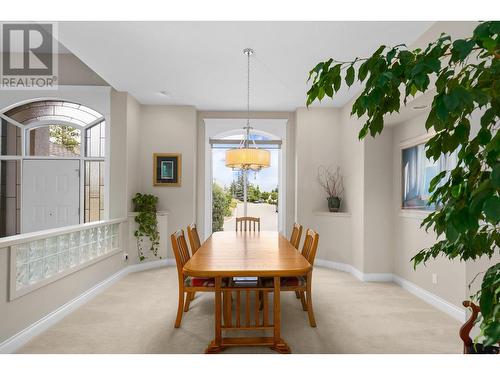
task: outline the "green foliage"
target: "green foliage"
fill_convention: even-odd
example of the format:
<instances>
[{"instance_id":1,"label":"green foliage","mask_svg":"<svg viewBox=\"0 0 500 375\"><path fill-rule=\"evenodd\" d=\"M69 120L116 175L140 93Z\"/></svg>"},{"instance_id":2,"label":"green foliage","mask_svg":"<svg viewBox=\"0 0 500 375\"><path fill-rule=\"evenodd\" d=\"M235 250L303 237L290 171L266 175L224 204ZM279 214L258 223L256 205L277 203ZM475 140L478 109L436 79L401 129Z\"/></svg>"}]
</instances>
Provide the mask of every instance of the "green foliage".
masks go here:
<instances>
[{"instance_id":1,"label":"green foliage","mask_svg":"<svg viewBox=\"0 0 500 375\"><path fill-rule=\"evenodd\" d=\"M365 87L353 105L351 114L366 119L358 137L362 139L368 134L375 136L383 131L384 115L399 111L401 103L406 104L409 97L427 91L434 77L436 93L425 126L428 131L434 131L435 135L426 143L426 156L436 161L440 156L458 150L458 162L456 167L447 173L441 173L432 180L430 204L436 204L437 209L428 215L422 224L427 230L431 229L442 238L429 248L422 250L412 258L415 266L442 254L451 259L474 260L483 255L490 257L498 250L500 243L498 227L500 216L500 136L497 130L500 116L500 21L481 23L469 38L452 41L450 36L443 34L424 49L409 50L403 45L392 47L380 46L369 58L357 58L353 61L342 62L331 59L317 64L309 73L312 85L307 94L307 105L326 96L331 97L341 89L343 80L348 87L353 84L357 72L357 78ZM480 329L486 344L500 341L499 317L500 312L499 295L500 273L498 263L487 271L478 298L480 302L482 320ZM471 131L471 116L474 112L480 114L480 128L478 132Z\"/></svg>"},{"instance_id":2,"label":"green foliage","mask_svg":"<svg viewBox=\"0 0 500 375\"><path fill-rule=\"evenodd\" d=\"M143 242L145 236L149 239L151 244L149 249L155 257L158 257L158 252L159 240L160 238L157 226L157 215L156 217L157 209L158 197L150 194L145 194L137 193L132 200L134 204L137 215L134 220L138 225L138 229L133 233L137 240L139 260L142 261L146 259L143 248Z\"/></svg>"},{"instance_id":3,"label":"green foliage","mask_svg":"<svg viewBox=\"0 0 500 375\"><path fill-rule=\"evenodd\" d=\"M276 188L271 191L268 201L268 203L278 205L278 189Z\"/></svg>"},{"instance_id":4,"label":"green foliage","mask_svg":"<svg viewBox=\"0 0 500 375\"><path fill-rule=\"evenodd\" d=\"M226 216L226 217L231 215L231 207L233 199L231 192L228 189L224 188L225 206L224 216Z\"/></svg>"},{"instance_id":5,"label":"green foliage","mask_svg":"<svg viewBox=\"0 0 500 375\"><path fill-rule=\"evenodd\" d=\"M213 182L212 189L212 231L215 232L219 231L223 231L224 219L228 212L230 213L230 206L232 198L228 199L226 194L220 186Z\"/></svg>"},{"instance_id":6,"label":"green foliage","mask_svg":"<svg viewBox=\"0 0 500 375\"><path fill-rule=\"evenodd\" d=\"M270 192L261 192L260 196L262 200L267 202L271 194Z\"/></svg>"},{"instance_id":7,"label":"green foliage","mask_svg":"<svg viewBox=\"0 0 500 375\"><path fill-rule=\"evenodd\" d=\"M247 198L248 202L256 202L260 200L261 200L261 192L259 186L253 185L254 184L249 184L247 190Z\"/></svg>"},{"instance_id":8,"label":"green foliage","mask_svg":"<svg viewBox=\"0 0 500 375\"><path fill-rule=\"evenodd\" d=\"M233 197L239 200L239 201L243 201L244 199L244 175L243 171L239 171L237 177L237 179L231 183L230 189L229 189Z\"/></svg>"},{"instance_id":9,"label":"green foliage","mask_svg":"<svg viewBox=\"0 0 500 375\"><path fill-rule=\"evenodd\" d=\"M497 264L489 268L483 279L481 287L481 292L479 298L482 320L480 327L481 333L485 338L484 345L493 345L497 343L500 336L500 305L499 301L500 297L500 263Z\"/></svg>"},{"instance_id":10,"label":"green foliage","mask_svg":"<svg viewBox=\"0 0 500 375\"><path fill-rule=\"evenodd\" d=\"M51 141L62 146L69 151L74 152L80 144L80 130L67 125L50 125L49 128L49 134Z\"/></svg>"}]
</instances>

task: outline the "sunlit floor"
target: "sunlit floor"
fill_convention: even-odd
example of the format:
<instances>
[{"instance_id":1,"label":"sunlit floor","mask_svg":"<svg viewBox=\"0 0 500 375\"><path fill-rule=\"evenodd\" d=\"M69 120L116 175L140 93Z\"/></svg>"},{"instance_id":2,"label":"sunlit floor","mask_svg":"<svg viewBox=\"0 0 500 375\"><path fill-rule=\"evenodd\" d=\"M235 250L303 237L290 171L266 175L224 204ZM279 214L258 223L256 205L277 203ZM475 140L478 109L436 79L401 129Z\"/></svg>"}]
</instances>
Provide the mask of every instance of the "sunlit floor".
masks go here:
<instances>
[{"instance_id":1,"label":"sunlit floor","mask_svg":"<svg viewBox=\"0 0 500 375\"><path fill-rule=\"evenodd\" d=\"M461 345L458 333L460 323L429 305L392 283L363 283L346 273L315 267L313 279L313 294L317 328L310 328L307 317L293 293L282 293L282 336L289 344L294 353L461 353ZM169 267L130 274L21 348L19 353L202 353L213 336L213 325L214 297L212 293L198 293L189 312L185 313L181 328L173 328L177 305L177 276L175 267ZM275 353L266 348L230 348L223 353Z\"/></svg>"}]
</instances>

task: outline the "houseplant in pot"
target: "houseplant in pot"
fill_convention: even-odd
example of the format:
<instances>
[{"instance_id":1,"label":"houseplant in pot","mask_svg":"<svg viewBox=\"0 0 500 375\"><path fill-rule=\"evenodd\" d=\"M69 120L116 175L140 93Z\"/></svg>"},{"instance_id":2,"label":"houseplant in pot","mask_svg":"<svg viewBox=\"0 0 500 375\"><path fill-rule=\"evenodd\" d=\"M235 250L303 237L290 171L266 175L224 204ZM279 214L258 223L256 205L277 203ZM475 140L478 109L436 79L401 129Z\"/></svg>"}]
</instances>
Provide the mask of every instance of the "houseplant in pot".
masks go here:
<instances>
[{"instance_id":1,"label":"houseplant in pot","mask_svg":"<svg viewBox=\"0 0 500 375\"><path fill-rule=\"evenodd\" d=\"M318 170L317 178L318 182L325 192L327 196L328 207L330 212L339 212L344 191L343 178L339 166L334 171L332 167L328 167L320 166Z\"/></svg>"},{"instance_id":2,"label":"houseplant in pot","mask_svg":"<svg viewBox=\"0 0 500 375\"><path fill-rule=\"evenodd\" d=\"M157 209L158 197L150 194L145 194L137 193L132 200L134 204L137 215L134 219L138 226L134 233L137 240L137 244L139 261L144 261L147 257L144 251L143 246L144 238L148 238L150 245L149 250L154 257L158 257L158 250L160 237L159 235L157 217Z\"/></svg>"},{"instance_id":3,"label":"houseplant in pot","mask_svg":"<svg viewBox=\"0 0 500 375\"><path fill-rule=\"evenodd\" d=\"M370 56L346 61L329 60L318 63L310 72L309 77L313 83L307 94L307 105L326 96L333 97L340 91L343 81L348 87L353 84L356 78L363 84L362 91L353 104L351 114L363 119L364 123L359 133L360 140L368 134L374 137L384 129L384 116L397 111L406 104L409 97L432 90L433 101L424 127L433 135L426 143L426 157L435 161L444 155L457 151L457 164L451 170L440 173L430 181L430 203L437 207L421 223L426 230L432 230L437 236L436 242L430 247L420 250L412 259L415 267L432 259L442 256L463 261L474 261L483 256L490 257L500 252L500 135L499 129L500 108L500 21L478 23L470 37L453 40L449 35L443 34L425 48L410 50L405 45L381 46ZM485 270L480 290L470 298L479 304L480 310L478 321L480 333L476 340L485 346L490 346L500 342L500 263L495 263ZM472 121L474 114L481 119L476 122Z\"/></svg>"}]
</instances>

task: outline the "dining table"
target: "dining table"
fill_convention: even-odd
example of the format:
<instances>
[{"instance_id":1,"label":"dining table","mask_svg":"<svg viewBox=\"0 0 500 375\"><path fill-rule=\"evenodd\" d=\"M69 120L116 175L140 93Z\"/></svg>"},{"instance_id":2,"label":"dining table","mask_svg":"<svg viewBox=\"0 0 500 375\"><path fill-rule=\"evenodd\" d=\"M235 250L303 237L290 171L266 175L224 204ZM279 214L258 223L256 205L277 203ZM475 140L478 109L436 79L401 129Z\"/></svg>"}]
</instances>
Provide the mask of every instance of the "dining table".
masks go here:
<instances>
[{"instance_id":1,"label":"dining table","mask_svg":"<svg viewBox=\"0 0 500 375\"><path fill-rule=\"evenodd\" d=\"M213 233L201 246L184 266L183 271L186 276L215 278L215 289L214 338L206 348L205 353L217 353L228 347L241 346L266 346L280 353L291 353L291 349L281 334L280 279L287 277L311 275L312 266L301 254L283 235L276 231L223 231ZM260 282L255 285L237 285L233 282L235 277L273 278L272 286L263 287Z\"/></svg>"}]
</instances>

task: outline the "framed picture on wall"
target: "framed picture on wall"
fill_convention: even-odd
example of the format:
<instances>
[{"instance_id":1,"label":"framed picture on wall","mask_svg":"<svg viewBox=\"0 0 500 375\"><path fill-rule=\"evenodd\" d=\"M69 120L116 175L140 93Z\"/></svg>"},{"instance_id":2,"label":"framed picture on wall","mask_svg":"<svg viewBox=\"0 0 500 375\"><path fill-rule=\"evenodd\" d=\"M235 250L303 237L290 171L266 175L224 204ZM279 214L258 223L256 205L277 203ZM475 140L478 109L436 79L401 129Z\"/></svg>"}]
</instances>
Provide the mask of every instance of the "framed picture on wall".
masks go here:
<instances>
[{"instance_id":1,"label":"framed picture on wall","mask_svg":"<svg viewBox=\"0 0 500 375\"><path fill-rule=\"evenodd\" d=\"M181 186L182 166L182 154L177 154L155 153L153 159L153 186Z\"/></svg>"}]
</instances>

